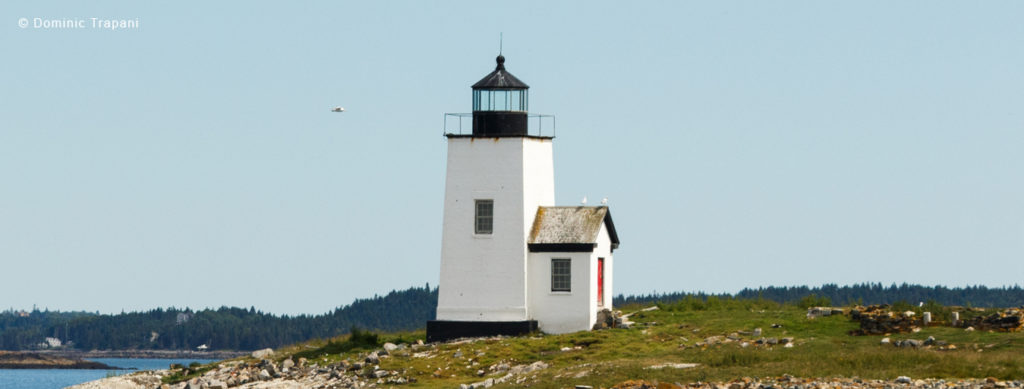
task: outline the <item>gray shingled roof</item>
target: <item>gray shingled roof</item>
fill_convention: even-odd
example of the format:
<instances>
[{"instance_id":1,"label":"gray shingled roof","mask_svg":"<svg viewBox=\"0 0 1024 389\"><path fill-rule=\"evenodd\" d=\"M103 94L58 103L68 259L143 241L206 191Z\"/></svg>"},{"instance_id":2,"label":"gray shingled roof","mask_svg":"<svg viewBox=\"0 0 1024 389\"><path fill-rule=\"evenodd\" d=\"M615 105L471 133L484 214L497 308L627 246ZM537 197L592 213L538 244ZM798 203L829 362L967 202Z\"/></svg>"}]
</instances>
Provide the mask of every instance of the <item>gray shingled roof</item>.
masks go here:
<instances>
[{"instance_id":1,"label":"gray shingled roof","mask_svg":"<svg viewBox=\"0 0 1024 389\"><path fill-rule=\"evenodd\" d=\"M550 248L559 246L572 247L583 247L580 245L596 245L602 222L606 225L612 244L613 249L618 247L619 241L607 206L563 206L561 207L539 207L533 224L528 243L534 248L530 251L541 251L545 247Z\"/></svg>"}]
</instances>

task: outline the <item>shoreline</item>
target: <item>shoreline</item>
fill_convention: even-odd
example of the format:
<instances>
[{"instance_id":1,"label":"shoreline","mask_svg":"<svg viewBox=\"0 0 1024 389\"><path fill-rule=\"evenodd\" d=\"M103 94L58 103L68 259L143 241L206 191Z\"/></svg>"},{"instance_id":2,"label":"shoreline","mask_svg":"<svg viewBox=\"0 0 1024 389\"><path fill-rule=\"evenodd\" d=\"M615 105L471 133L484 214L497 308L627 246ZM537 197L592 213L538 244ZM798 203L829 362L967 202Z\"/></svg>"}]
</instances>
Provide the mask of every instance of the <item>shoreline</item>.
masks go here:
<instances>
[{"instance_id":1,"label":"shoreline","mask_svg":"<svg viewBox=\"0 0 1024 389\"><path fill-rule=\"evenodd\" d=\"M241 356L249 355L252 352L240 351L203 351L181 350L91 350L87 351L77 350L42 350L38 351L17 351L20 352L31 352L46 355L51 355L64 358L79 359L114 358L139 359L198 359L221 360L235 358Z\"/></svg>"},{"instance_id":2,"label":"shoreline","mask_svg":"<svg viewBox=\"0 0 1024 389\"><path fill-rule=\"evenodd\" d=\"M45 369L91 370L134 370L105 364L100 362L86 360L79 358L68 358L55 355L48 355L32 352L14 352L2 351L0 354L0 369L32 370Z\"/></svg>"}]
</instances>

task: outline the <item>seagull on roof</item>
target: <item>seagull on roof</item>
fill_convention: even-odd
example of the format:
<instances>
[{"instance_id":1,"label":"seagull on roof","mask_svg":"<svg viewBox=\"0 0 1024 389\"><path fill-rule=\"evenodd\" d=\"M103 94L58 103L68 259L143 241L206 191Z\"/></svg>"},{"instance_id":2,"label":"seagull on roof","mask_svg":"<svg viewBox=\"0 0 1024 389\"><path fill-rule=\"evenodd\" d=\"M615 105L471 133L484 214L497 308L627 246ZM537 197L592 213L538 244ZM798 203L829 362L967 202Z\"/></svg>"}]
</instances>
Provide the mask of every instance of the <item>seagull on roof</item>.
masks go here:
<instances>
[{"instance_id":1,"label":"seagull on roof","mask_svg":"<svg viewBox=\"0 0 1024 389\"><path fill-rule=\"evenodd\" d=\"M344 112L345 110L345 108L340 106L337 106L333 108L332 107L331 112Z\"/></svg>"}]
</instances>

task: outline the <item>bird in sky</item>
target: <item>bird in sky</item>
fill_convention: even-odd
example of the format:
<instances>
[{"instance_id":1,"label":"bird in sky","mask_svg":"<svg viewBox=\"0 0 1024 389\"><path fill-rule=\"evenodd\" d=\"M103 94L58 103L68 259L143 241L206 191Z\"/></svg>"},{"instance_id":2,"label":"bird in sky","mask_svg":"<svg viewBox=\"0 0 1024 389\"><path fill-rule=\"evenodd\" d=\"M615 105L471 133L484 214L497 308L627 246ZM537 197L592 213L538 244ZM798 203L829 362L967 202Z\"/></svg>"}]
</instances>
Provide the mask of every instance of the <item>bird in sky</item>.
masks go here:
<instances>
[{"instance_id":1,"label":"bird in sky","mask_svg":"<svg viewBox=\"0 0 1024 389\"><path fill-rule=\"evenodd\" d=\"M345 108L340 106L337 106L333 108L332 107L331 112L344 112L345 110Z\"/></svg>"},{"instance_id":2,"label":"bird in sky","mask_svg":"<svg viewBox=\"0 0 1024 389\"><path fill-rule=\"evenodd\" d=\"M608 201L608 198L606 197L602 199L601 202L602 205L607 205Z\"/></svg>"},{"instance_id":3,"label":"bird in sky","mask_svg":"<svg viewBox=\"0 0 1024 389\"><path fill-rule=\"evenodd\" d=\"M588 200L586 196L584 196L581 201L582 206L583 205L586 205Z\"/></svg>"}]
</instances>

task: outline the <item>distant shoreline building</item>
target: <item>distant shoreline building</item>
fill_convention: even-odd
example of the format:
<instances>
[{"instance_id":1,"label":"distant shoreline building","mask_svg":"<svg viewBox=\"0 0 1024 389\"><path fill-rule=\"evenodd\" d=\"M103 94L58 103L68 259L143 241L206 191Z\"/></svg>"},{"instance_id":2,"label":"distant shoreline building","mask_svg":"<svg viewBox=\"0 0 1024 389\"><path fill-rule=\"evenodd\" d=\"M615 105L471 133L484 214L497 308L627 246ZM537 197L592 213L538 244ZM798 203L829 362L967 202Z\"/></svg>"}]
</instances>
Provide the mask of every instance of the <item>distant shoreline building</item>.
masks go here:
<instances>
[{"instance_id":1,"label":"distant shoreline building","mask_svg":"<svg viewBox=\"0 0 1024 389\"><path fill-rule=\"evenodd\" d=\"M539 116L528 114L528 86L504 69L504 56L498 55L496 69L472 86L473 96L472 133L446 133L448 144L439 294L436 319L427 323L427 341L441 341L462 337L523 334L538 330L549 333L563 333L591 329L597 321L599 311L612 308L612 252L620 245L608 206L555 206L552 144L554 136L530 131L528 121Z\"/></svg>"}]
</instances>

